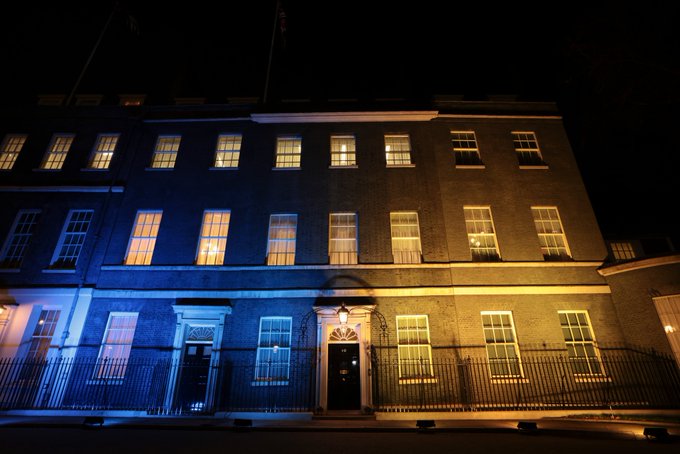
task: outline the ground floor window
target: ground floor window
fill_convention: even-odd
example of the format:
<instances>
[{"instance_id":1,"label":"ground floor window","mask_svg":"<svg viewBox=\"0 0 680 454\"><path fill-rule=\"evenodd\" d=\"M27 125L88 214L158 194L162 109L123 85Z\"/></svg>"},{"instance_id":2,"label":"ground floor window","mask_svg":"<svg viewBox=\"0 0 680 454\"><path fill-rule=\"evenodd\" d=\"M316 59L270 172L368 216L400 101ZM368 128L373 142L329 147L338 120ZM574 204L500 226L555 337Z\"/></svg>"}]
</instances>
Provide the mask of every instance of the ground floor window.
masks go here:
<instances>
[{"instance_id":1,"label":"ground floor window","mask_svg":"<svg viewBox=\"0 0 680 454\"><path fill-rule=\"evenodd\" d=\"M481 314L485 339L487 356L489 363L490 373L492 378L523 377L521 366L519 352L512 314L510 311L483 311Z\"/></svg>"},{"instance_id":2,"label":"ground floor window","mask_svg":"<svg viewBox=\"0 0 680 454\"><path fill-rule=\"evenodd\" d=\"M398 354L399 362L399 377L403 379L414 379L434 376L433 370L428 319L426 315L407 315L397 317Z\"/></svg>"},{"instance_id":3,"label":"ground floor window","mask_svg":"<svg viewBox=\"0 0 680 454\"><path fill-rule=\"evenodd\" d=\"M260 321L259 338L256 358L255 377L255 381L261 384L286 384L289 378L290 368L290 357L292 317L262 317Z\"/></svg>"},{"instance_id":4,"label":"ground floor window","mask_svg":"<svg viewBox=\"0 0 680 454\"><path fill-rule=\"evenodd\" d=\"M575 375L602 375L602 365L595 344L595 340L586 311L558 311L560 322L568 353L568 356L573 367Z\"/></svg>"},{"instance_id":5,"label":"ground floor window","mask_svg":"<svg viewBox=\"0 0 680 454\"><path fill-rule=\"evenodd\" d=\"M103 337L94 378L99 379L120 379L124 378L138 317L138 313L129 313L111 312L109 317L106 329Z\"/></svg>"}]
</instances>

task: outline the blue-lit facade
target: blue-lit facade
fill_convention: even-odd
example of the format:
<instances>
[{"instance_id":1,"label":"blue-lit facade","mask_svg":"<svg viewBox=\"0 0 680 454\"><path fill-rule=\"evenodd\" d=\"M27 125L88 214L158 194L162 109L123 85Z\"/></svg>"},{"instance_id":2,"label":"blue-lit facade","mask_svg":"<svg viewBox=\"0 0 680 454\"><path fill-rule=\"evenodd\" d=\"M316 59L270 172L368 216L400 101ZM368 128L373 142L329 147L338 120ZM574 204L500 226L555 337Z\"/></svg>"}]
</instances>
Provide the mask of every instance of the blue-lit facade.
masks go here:
<instances>
[{"instance_id":1,"label":"blue-lit facade","mask_svg":"<svg viewBox=\"0 0 680 454\"><path fill-rule=\"evenodd\" d=\"M619 312L607 273L601 273L607 253L559 116L552 104L448 101L423 108L296 108L294 112L266 112L253 105L35 107L3 114L0 184L0 260L0 411L142 412L149 415L287 412L326 413L341 410L381 412L594 408L611 405L614 396L603 396L603 389L615 389L622 408L680 406L672 344L652 311L647 313L658 334L645 341ZM660 354L635 377L625 371L639 360L631 344ZM678 294L676 262L663 264L669 276L662 297ZM626 394L633 385L647 389L643 402Z\"/></svg>"}]
</instances>

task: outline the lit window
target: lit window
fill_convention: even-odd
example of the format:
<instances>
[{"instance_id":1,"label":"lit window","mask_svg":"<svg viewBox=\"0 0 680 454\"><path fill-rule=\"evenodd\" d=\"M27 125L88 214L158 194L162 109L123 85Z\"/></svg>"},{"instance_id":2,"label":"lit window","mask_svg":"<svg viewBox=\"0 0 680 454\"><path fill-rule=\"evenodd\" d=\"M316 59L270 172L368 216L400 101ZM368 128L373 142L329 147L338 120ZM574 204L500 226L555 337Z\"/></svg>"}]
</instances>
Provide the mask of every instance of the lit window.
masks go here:
<instances>
[{"instance_id":1,"label":"lit window","mask_svg":"<svg viewBox=\"0 0 680 454\"><path fill-rule=\"evenodd\" d=\"M103 337L96 368L94 378L99 379L120 379L124 378L130 354L138 317L138 313L110 313L106 329Z\"/></svg>"},{"instance_id":2,"label":"lit window","mask_svg":"<svg viewBox=\"0 0 680 454\"><path fill-rule=\"evenodd\" d=\"M255 380L261 382L273 385L280 384L286 384L289 378L289 371L292 323L292 317L262 317L260 320L260 325L257 352L256 357Z\"/></svg>"},{"instance_id":3,"label":"lit window","mask_svg":"<svg viewBox=\"0 0 680 454\"><path fill-rule=\"evenodd\" d=\"M671 296L655 297L653 300L658 316L671 348L676 360L677 365L680 366L680 295L669 295Z\"/></svg>"},{"instance_id":4,"label":"lit window","mask_svg":"<svg viewBox=\"0 0 680 454\"><path fill-rule=\"evenodd\" d=\"M0 148L0 170L11 170L13 167L24 145L28 135L14 134L7 134L5 137Z\"/></svg>"},{"instance_id":5,"label":"lit window","mask_svg":"<svg viewBox=\"0 0 680 454\"><path fill-rule=\"evenodd\" d=\"M330 213L329 252L329 264L357 264L357 237L356 214L352 213Z\"/></svg>"},{"instance_id":6,"label":"lit window","mask_svg":"<svg viewBox=\"0 0 680 454\"><path fill-rule=\"evenodd\" d=\"M422 259L422 254L419 230L418 216L416 212L390 212L392 248L394 263L400 263L404 264L411 263L421 263Z\"/></svg>"},{"instance_id":7,"label":"lit window","mask_svg":"<svg viewBox=\"0 0 680 454\"><path fill-rule=\"evenodd\" d=\"M150 265L162 216L162 211L138 211L136 217L129 242L127 253L124 263L127 265Z\"/></svg>"},{"instance_id":8,"label":"lit window","mask_svg":"<svg viewBox=\"0 0 680 454\"><path fill-rule=\"evenodd\" d=\"M1 256L1 262L0 266L3 268L18 268L20 267L33 233L40 214L40 210L21 210L16 217L13 225L3 247Z\"/></svg>"},{"instance_id":9,"label":"lit window","mask_svg":"<svg viewBox=\"0 0 680 454\"><path fill-rule=\"evenodd\" d=\"M239 164L240 153L242 140L242 136L239 134L223 134L218 136L214 167L219 168L237 168Z\"/></svg>"},{"instance_id":10,"label":"lit window","mask_svg":"<svg viewBox=\"0 0 680 454\"><path fill-rule=\"evenodd\" d=\"M630 242L610 242L610 246L615 260L618 261L633 259L636 257L634 250Z\"/></svg>"},{"instance_id":11,"label":"lit window","mask_svg":"<svg viewBox=\"0 0 680 454\"><path fill-rule=\"evenodd\" d=\"M468 242L473 261L495 261L500 259L493 222L491 214L490 208L486 207L464 207L464 213L468 238Z\"/></svg>"},{"instance_id":12,"label":"lit window","mask_svg":"<svg viewBox=\"0 0 680 454\"><path fill-rule=\"evenodd\" d=\"M121 106L139 106L143 105L146 95L119 95L120 103Z\"/></svg>"},{"instance_id":13,"label":"lit window","mask_svg":"<svg viewBox=\"0 0 680 454\"><path fill-rule=\"evenodd\" d=\"M55 134L52 139L50 146L45 156L41 165L41 169L52 170L60 170L62 167L74 139L74 135L70 134Z\"/></svg>"},{"instance_id":14,"label":"lit window","mask_svg":"<svg viewBox=\"0 0 680 454\"><path fill-rule=\"evenodd\" d=\"M88 229L92 220L93 210L71 210L64 225L51 265L52 268L74 269L76 266L77 261L83 247Z\"/></svg>"},{"instance_id":15,"label":"lit window","mask_svg":"<svg viewBox=\"0 0 680 454\"><path fill-rule=\"evenodd\" d=\"M560 323L567 348L568 356L573 369L573 373L577 375L602 375L602 365L595 344L595 340L590 325L588 315L586 311L558 311Z\"/></svg>"},{"instance_id":16,"label":"lit window","mask_svg":"<svg viewBox=\"0 0 680 454\"><path fill-rule=\"evenodd\" d=\"M569 260L571 256L561 222L557 208L553 207L532 207L532 213L542 252L545 260Z\"/></svg>"},{"instance_id":17,"label":"lit window","mask_svg":"<svg viewBox=\"0 0 680 454\"><path fill-rule=\"evenodd\" d=\"M430 340L428 320L426 315L411 315L407 316L397 316L396 320L397 326L399 370L399 378L412 379L427 377L430 378L434 376L433 371Z\"/></svg>"},{"instance_id":18,"label":"lit window","mask_svg":"<svg viewBox=\"0 0 680 454\"><path fill-rule=\"evenodd\" d=\"M119 139L119 134L103 134L99 135L93 151L87 168L96 169L108 169Z\"/></svg>"},{"instance_id":19,"label":"lit window","mask_svg":"<svg viewBox=\"0 0 680 454\"><path fill-rule=\"evenodd\" d=\"M300 168L301 158L301 136L282 136L277 138L276 159L275 168Z\"/></svg>"},{"instance_id":20,"label":"lit window","mask_svg":"<svg viewBox=\"0 0 680 454\"><path fill-rule=\"evenodd\" d=\"M32 335L31 340L26 358L27 359L40 361L46 358L60 315L60 310L41 310L39 317Z\"/></svg>"},{"instance_id":21,"label":"lit window","mask_svg":"<svg viewBox=\"0 0 680 454\"><path fill-rule=\"evenodd\" d=\"M356 166L356 152L355 135L331 135L331 167L339 167Z\"/></svg>"},{"instance_id":22,"label":"lit window","mask_svg":"<svg viewBox=\"0 0 680 454\"><path fill-rule=\"evenodd\" d=\"M451 131L451 137L455 160L455 165L482 165L474 131Z\"/></svg>"},{"instance_id":23,"label":"lit window","mask_svg":"<svg viewBox=\"0 0 680 454\"><path fill-rule=\"evenodd\" d=\"M267 265L293 265L295 261L297 215L293 214L277 214L270 217L268 240L267 261Z\"/></svg>"},{"instance_id":24,"label":"lit window","mask_svg":"<svg viewBox=\"0 0 680 454\"><path fill-rule=\"evenodd\" d=\"M519 350L516 338L513 320L511 312L492 312L485 311L481 312L487 355L489 363L490 373L493 378L516 377L522 377L522 372L519 354Z\"/></svg>"},{"instance_id":25,"label":"lit window","mask_svg":"<svg viewBox=\"0 0 680 454\"><path fill-rule=\"evenodd\" d=\"M532 132L512 132L514 146L518 157L519 163L522 166L544 166L545 162L543 161L539 146L535 134Z\"/></svg>"},{"instance_id":26,"label":"lit window","mask_svg":"<svg viewBox=\"0 0 680 454\"><path fill-rule=\"evenodd\" d=\"M399 135L384 135L386 162L387 166L408 166L412 165L411 156L411 147L409 135L405 134Z\"/></svg>"},{"instance_id":27,"label":"lit window","mask_svg":"<svg viewBox=\"0 0 680 454\"><path fill-rule=\"evenodd\" d=\"M221 211L206 211L204 214L198 248L198 253L196 261L197 265L220 265L224 262L230 218L230 211L223 210Z\"/></svg>"},{"instance_id":28,"label":"lit window","mask_svg":"<svg viewBox=\"0 0 680 454\"><path fill-rule=\"evenodd\" d=\"M157 140L152 159L151 168L166 168L170 169L174 168L181 140L181 136L159 136Z\"/></svg>"}]
</instances>

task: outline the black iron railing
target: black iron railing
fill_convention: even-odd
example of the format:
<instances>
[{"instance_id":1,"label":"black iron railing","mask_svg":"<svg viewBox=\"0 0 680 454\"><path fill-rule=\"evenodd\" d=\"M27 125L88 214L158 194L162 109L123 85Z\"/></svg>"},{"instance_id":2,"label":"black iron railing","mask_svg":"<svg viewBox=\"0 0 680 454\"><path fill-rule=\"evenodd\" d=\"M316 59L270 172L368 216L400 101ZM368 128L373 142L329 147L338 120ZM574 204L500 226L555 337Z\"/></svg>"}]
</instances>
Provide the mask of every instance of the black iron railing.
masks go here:
<instances>
[{"instance_id":1,"label":"black iron railing","mask_svg":"<svg viewBox=\"0 0 680 454\"><path fill-rule=\"evenodd\" d=\"M422 360L420 367L400 367L397 347L374 347L371 354L370 377L373 410L386 412L431 411L515 410L680 408L680 371L672 358L655 353L623 349L600 349L598 374L583 374L584 366L563 354L524 354L517 368L492 368L486 357L460 356L460 349L439 348L433 354L434 360ZM257 377L253 352L242 352L243 356L210 362L192 363L153 359L123 361L71 358L38 361L13 358L0 359L0 410L73 410L94 411L115 410L144 411L150 414L213 414L217 412L306 412L315 410L318 383L314 349L293 353L288 371L271 378ZM515 375L493 375L501 370Z\"/></svg>"},{"instance_id":2,"label":"black iron railing","mask_svg":"<svg viewBox=\"0 0 680 454\"><path fill-rule=\"evenodd\" d=\"M543 356L530 356L519 361L519 368L510 368L514 375L493 375L500 368L492 368L487 358L472 357L456 358L451 355L434 361L422 370L428 370L427 374L420 376L400 376L399 359L388 349L375 353L373 361L373 404L376 411L467 411L490 410L551 410L577 408L628 409L647 408L680 408L680 371L672 358L657 354L623 349L601 351L601 374L582 374L583 365L565 355Z\"/></svg>"}]
</instances>

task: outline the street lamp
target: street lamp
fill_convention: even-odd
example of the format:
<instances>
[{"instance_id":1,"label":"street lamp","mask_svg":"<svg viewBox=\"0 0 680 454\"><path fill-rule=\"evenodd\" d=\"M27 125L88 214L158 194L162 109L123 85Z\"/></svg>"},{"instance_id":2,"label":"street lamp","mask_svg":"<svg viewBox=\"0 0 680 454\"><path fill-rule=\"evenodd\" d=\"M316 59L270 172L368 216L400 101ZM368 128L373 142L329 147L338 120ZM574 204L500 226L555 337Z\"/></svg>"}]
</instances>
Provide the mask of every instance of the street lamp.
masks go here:
<instances>
[{"instance_id":1,"label":"street lamp","mask_svg":"<svg viewBox=\"0 0 680 454\"><path fill-rule=\"evenodd\" d=\"M348 321L348 315L349 317L350 310L346 308L346 306L344 302L343 301L340 308L337 312L339 320L341 324L342 325L346 325Z\"/></svg>"}]
</instances>

